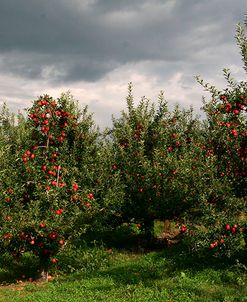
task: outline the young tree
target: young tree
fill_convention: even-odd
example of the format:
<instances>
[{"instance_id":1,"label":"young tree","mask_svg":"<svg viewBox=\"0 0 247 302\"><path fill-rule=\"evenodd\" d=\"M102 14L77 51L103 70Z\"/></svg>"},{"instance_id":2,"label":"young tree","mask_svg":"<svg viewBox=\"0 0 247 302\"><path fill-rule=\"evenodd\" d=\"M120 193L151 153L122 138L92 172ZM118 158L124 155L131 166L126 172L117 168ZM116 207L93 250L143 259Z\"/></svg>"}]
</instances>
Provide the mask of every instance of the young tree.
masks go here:
<instances>
[{"instance_id":1,"label":"young tree","mask_svg":"<svg viewBox=\"0 0 247 302\"><path fill-rule=\"evenodd\" d=\"M163 92L160 96L157 110L154 105L144 98L135 108L132 93L132 86L130 85L127 100L128 112L122 112L120 119L113 119L113 128L111 132L111 137L113 144L113 165L116 173L120 175L125 188L125 202L122 208L122 217L125 222L134 222L141 225L146 238L149 242L152 240L154 223L154 219L169 219L178 218L188 212L192 205L194 206L197 199L194 191L196 186L192 181L192 177L197 171L192 170L193 160L188 154L192 154L200 136L200 122L193 114L193 110L182 110L177 106L173 112L168 111L167 103L164 100Z\"/></svg>"},{"instance_id":2,"label":"young tree","mask_svg":"<svg viewBox=\"0 0 247 302\"><path fill-rule=\"evenodd\" d=\"M198 82L211 94L211 99L204 104L204 110L207 115L207 130L205 133L205 150L211 153L211 159L210 168L212 172L211 177L212 181L202 208L204 212L204 216L202 218L208 231L208 235L212 240L210 247L214 253L223 252L229 255L241 247L241 238L246 238L246 212L247 176L247 97L247 83L244 81L238 83L232 78L228 69L223 69L224 75L227 82L227 88L223 90L219 90L214 87L207 84L201 79L197 77ZM247 60L246 52L247 48L247 40L245 36L243 24L238 24L236 38L241 52L245 70L246 72ZM236 238L239 244L233 243Z\"/></svg>"},{"instance_id":3,"label":"young tree","mask_svg":"<svg viewBox=\"0 0 247 302\"><path fill-rule=\"evenodd\" d=\"M56 262L56 255L66 242L70 238L78 231L85 228L83 217L90 216L95 202L90 179L90 174L87 170L92 163L92 159L95 155L95 144L97 137L97 131L93 130L93 122L91 116L87 114L86 107L81 113L70 95L63 94L61 98L55 100L47 95L39 97L28 111L28 117L27 124L30 130L26 132L25 141L15 145L16 151L10 159L16 166L11 170L15 172L10 176L5 170L5 178L2 185L1 204L1 240L3 248L14 255L20 255L28 250L40 259L40 276L41 280L47 280L49 265Z\"/></svg>"}]
</instances>

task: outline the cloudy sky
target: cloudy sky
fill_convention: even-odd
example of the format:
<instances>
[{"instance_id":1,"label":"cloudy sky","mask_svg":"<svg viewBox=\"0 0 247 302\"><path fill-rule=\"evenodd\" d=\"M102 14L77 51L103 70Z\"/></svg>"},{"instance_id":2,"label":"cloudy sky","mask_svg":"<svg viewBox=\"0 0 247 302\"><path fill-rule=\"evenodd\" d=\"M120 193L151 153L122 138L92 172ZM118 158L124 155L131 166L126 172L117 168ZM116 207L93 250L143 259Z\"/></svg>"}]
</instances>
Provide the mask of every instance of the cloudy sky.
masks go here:
<instances>
[{"instance_id":1,"label":"cloudy sky","mask_svg":"<svg viewBox=\"0 0 247 302\"><path fill-rule=\"evenodd\" d=\"M245 80L246 76L242 68L241 57L234 37L237 23L244 21L247 8L247 0L74 0L0 0L0 102L6 101L10 108L15 111L30 106L32 101L42 94L47 93L57 98L63 92L70 90L81 106L88 105L95 118L96 123L102 127L111 124L111 114L117 115L120 110L124 109L128 83L133 81L136 103L142 95L156 101L160 90L164 90L166 98L171 107L177 102L185 108L192 104L198 112L202 105L201 98L205 93L193 77L200 74L204 79L220 88L225 85L222 75L222 68L229 67L236 79Z\"/></svg>"}]
</instances>

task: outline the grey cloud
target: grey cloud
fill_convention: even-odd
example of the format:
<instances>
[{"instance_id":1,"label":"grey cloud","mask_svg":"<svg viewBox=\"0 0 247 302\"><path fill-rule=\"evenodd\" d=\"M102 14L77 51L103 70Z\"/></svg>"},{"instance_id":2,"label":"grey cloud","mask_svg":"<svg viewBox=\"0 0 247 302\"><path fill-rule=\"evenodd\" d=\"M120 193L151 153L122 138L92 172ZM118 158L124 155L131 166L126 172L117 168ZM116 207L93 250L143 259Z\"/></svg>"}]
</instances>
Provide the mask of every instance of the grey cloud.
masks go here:
<instances>
[{"instance_id":1,"label":"grey cloud","mask_svg":"<svg viewBox=\"0 0 247 302\"><path fill-rule=\"evenodd\" d=\"M243 19L244 0L211 0L207 1L191 0L169 0L165 1L157 0L98 0L85 1L73 0L69 1L63 0L2 0L0 6L0 52L5 62L3 69L7 72L32 79L45 77L49 80L59 83L81 80L96 81L109 72L122 64L138 62L149 60L155 62L164 61L169 65L173 62L173 68L182 61L184 67L187 62L199 64L202 59L206 65L210 58L206 54L217 50L218 45L227 47L234 39L235 30L233 26L237 21Z\"/></svg>"},{"instance_id":2,"label":"grey cloud","mask_svg":"<svg viewBox=\"0 0 247 302\"><path fill-rule=\"evenodd\" d=\"M72 61L65 55L61 55L54 56L50 54L18 52L14 52L12 53L0 55L0 70L7 75L22 77L30 79L42 79L54 84L71 83L79 80L92 81L96 81L102 77L105 74L117 66L116 62L110 61L91 61L86 57L74 56Z\"/></svg>"}]
</instances>

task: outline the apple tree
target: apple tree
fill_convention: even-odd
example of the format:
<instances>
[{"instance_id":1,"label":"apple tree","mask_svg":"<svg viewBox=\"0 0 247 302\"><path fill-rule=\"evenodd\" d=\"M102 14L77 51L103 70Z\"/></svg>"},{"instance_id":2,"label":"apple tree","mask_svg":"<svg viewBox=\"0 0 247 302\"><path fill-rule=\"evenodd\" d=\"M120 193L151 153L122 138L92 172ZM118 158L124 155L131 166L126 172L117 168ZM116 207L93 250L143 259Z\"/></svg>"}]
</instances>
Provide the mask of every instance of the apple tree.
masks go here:
<instances>
[{"instance_id":1,"label":"apple tree","mask_svg":"<svg viewBox=\"0 0 247 302\"><path fill-rule=\"evenodd\" d=\"M96 203L88 166L92 165L96 150L97 131L93 127L92 117L88 114L86 108L80 112L71 96L65 94L56 100L47 95L40 96L27 111L29 116L26 122L27 131L25 139L15 143L15 153L9 158L11 162L9 171L5 168L2 178L1 191L1 245L3 249L17 256L29 251L37 256L40 261L40 278L47 279L49 265L56 262L56 255L70 237L86 228L85 223L92 213Z\"/></svg>"},{"instance_id":2,"label":"apple tree","mask_svg":"<svg viewBox=\"0 0 247 302\"><path fill-rule=\"evenodd\" d=\"M157 108L144 97L135 108L132 92L132 86L130 85L127 100L127 112L122 112L121 118L113 119L113 127L110 133L112 142L112 165L114 168L114 174L120 175L125 188L125 201L122 207L122 215L123 221L134 222L140 226L149 242L153 235L154 219L179 219L183 217L189 212L192 207L196 208L198 204L198 195L202 192L194 180L198 179L199 168L202 164L199 159L199 155L195 153L195 146L198 153L201 154L201 137L202 127L200 121L194 115L192 109L186 110L182 110L177 106L172 113L169 111L163 93L160 94L159 100Z\"/></svg>"},{"instance_id":3,"label":"apple tree","mask_svg":"<svg viewBox=\"0 0 247 302\"><path fill-rule=\"evenodd\" d=\"M202 79L197 78L198 82L211 94L210 100L204 103L204 110L207 116L207 128L205 132L205 152L211 153L211 163L210 167L213 172L211 185L209 189L210 193L202 206L205 212L202 221L204 221L208 233L210 244L208 242L208 246L216 255L221 254L230 255L243 247L246 243L246 213L247 175L247 95L247 83L244 81L238 82L233 79L228 69L223 69L224 75L227 82L227 88L220 90L206 83ZM243 27L240 23L237 27L237 41L240 48L244 65L246 71L246 55L247 43Z\"/></svg>"}]
</instances>

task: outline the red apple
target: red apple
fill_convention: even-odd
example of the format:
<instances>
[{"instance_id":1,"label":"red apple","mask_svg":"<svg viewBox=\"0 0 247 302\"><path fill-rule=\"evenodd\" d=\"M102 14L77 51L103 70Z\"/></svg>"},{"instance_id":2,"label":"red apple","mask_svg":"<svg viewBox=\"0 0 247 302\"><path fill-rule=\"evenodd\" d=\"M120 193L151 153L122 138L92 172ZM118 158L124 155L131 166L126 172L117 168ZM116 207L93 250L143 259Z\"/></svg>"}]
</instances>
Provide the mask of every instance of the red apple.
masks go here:
<instances>
[{"instance_id":1,"label":"red apple","mask_svg":"<svg viewBox=\"0 0 247 302\"><path fill-rule=\"evenodd\" d=\"M225 226L226 230L230 230L231 228L231 226L229 225L227 225Z\"/></svg>"},{"instance_id":2,"label":"red apple","mask_svg":"<svg viewBox=\"0 0 247 302\"><path fill-rule=\"evenodd\" d=\"M232 233L235 233L236 232L236 228L233 227L231 230Z\"/></svg>"},{"instance_id":3,"label":"red apple","mask_svg":"<svg viewBox=\"0 0 247 302\"><path fill-rule=\"evenodd\" d=\"M187 227L184 225L182 225L180 229L181 233L185 233L187 231Z\"/></svg>"}]
</instances>

